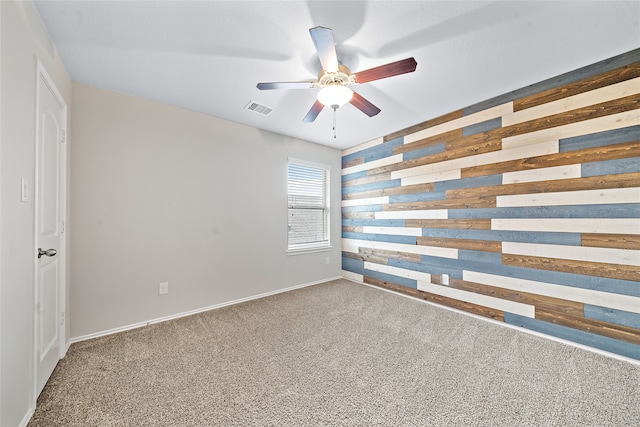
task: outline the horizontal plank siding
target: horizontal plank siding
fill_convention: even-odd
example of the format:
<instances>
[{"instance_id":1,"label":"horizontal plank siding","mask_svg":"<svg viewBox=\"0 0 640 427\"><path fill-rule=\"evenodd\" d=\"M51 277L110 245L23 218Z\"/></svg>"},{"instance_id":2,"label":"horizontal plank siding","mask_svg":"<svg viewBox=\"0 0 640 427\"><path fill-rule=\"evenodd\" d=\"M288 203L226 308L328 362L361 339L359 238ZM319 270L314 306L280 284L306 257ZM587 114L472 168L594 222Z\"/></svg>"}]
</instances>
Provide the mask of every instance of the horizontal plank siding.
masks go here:
<instances>
[{"instance_id":1,"label":"horizontal plank siding","mask_svg":"<svg viewBox=\"0 0 640 427\"><path fill-rule=\"evenodd\" d=\"M640 48L424 122L343 152L342 229L343 270L345 277L521 327L640 360Z\"/></svg>"}]
</instances>

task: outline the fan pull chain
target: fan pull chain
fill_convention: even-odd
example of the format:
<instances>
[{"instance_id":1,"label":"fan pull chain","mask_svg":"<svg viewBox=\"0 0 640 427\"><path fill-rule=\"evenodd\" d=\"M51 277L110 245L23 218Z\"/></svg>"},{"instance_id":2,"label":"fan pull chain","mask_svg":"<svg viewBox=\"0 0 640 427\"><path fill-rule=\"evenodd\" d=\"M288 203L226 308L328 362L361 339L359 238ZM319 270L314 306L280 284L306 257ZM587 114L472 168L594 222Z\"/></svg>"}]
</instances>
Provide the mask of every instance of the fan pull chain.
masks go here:
<instances>
[{"instance_id":1,"label":"fan pull chain","mask_svg":"<svg viewBox=\"0 0 640 427\"><path fill-rule=\"evenodd\" d=\"M336 118L337 106L333 106L333 125L334 139L336 139Z\"/></svg>"}]
</instances>

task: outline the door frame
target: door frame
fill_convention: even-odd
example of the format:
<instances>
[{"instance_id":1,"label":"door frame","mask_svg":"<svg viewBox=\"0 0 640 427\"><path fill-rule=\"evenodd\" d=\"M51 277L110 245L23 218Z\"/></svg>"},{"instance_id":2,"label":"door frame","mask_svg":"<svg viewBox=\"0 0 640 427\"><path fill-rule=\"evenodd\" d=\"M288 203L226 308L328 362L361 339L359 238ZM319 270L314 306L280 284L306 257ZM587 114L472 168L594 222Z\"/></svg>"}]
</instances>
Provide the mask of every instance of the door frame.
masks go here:
<instances>
[{"instance_id":1,"label":"door frame","mask_svg":"<svg viewBox=\"0 0 640 427\"><path fill-rule=\"evenodd\" d=\"M36 67L35 92L34 150L35 154L34 164L33 195L34 229L33 242L33 336L33 407L35 408L38 393L37 389L38 349L38 317L37 308L38 300L37 286L38 260L36 256L38 248L38 241L39 219L38 206L40 193L39 182L40 151L38 140L40 136L40 100L41 82L46 86L62 109L62 123L64 134L59 153L59 195L58 206L60 219L63 223L60 235L60 247L58 251L59 261L58 293L59 303L59 312L57 317L59 340L59 360L66 355L66 327L67 323L66 308L66 290L67 234L67 150L68 128L68 106L39 58L35 57Z\"/></svg>"}]
</instances>

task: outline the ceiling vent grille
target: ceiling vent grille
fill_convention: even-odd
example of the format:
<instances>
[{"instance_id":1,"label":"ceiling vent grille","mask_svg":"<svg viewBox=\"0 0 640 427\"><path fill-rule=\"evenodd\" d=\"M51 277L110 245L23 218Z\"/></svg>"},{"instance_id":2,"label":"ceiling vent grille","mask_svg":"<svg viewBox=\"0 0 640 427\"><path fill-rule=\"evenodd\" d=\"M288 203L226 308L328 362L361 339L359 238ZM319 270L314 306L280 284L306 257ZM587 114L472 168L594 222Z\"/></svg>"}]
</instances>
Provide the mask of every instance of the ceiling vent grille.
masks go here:
<instances>
[{"instance_id":1,"label":"ceiling vent grille","mask_svg":"<svg viewBox=\"0 0 640 427\"><path fill-rule=\"evenodd\" d=\"M249 101L249 102L245 107L246 110L252 111L258 114L266 116L273 112L273 108L260 104L257 103L253 101Z\"/></svg>"}]
</instances>

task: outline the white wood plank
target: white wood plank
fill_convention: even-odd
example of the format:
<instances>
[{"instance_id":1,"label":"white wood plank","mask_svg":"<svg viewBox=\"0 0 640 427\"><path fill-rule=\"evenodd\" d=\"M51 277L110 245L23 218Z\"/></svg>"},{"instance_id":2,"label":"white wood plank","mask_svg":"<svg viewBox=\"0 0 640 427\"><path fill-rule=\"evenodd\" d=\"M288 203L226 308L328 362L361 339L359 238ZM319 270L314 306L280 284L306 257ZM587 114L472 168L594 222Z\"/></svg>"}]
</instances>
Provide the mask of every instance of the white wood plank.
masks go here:
<instances>
[{"instance_id":1,"label":"white wood plank","mask_svg":"<svg viewBox=\"0 0 640 427\"><path fill-rule=\"evenodd\" d=\"M436 285L428 282L418 282L418 289L426 292L451 298L458 300L512 313L531 318L535 318L535 307L531 305L520 303L476 293L440 285Z\"/></svg>"},{"instance_id":2,"label":"white wood plank","mask_svg":"<svg viewBox=\"0 0 640 427\"><path fill-rule=\"evenodd\" d=\"M342 175L346 175L349 174L368 170L380 167L402 162L402 154L399 154L391 156L365 163L342 169Z\"/></svg>"},{"instance_id":3,"label":"white wood plank","mask_svg":"<svg viewBox=\"0 0 640 427\"><path fill-rule=\"evenodd\" d=\"M381 145L384 141L384 137L380 137L375 139L355 146L350 148L348 148L342 151L342 156L347 156L347 155L355 153L359 151L379 145Z\"/></svg>"},{"instance_id":4,"label":"white wood plank","mask_svg":"<svg viewBox=\"0 0 640 427\"><path fill-rule=\"evenodd\" d=\"M374 219L448 219L448 209L435 209L433 210L421 210L399 211L392 211L374 212Z\"/></svg>"},{"instance_id":5,"label":"white wood plank","mask_svg":"<svg viewBox=\"0 0 640 427\"><path fill-rule=\"evenodd\" d=\"M640 234L640 219L634 218L517 218L513 219L491 219L491 230L518 231L560 232L583 233L616 234Z\"/></svg>"},{"instance_id":6,"label":"white wood plank","mask_svg":"<svg viewBox=\"0 0 640 427\"><path fill-rule=\"evenodd\" d=\"M431 281L431 275L427 273L410 270L392 266L385 265L368 262L364 262L364 269L389 274L396 276L410 279L417 280Z\"/></svg>"},{"instance_id":7,"label":"white wood plank","mask_svg":"<svg viewBox=\"0 0 640 427\"><path fill-rule=\"evenodd\" d=\"M607 263L640 266L640 250L634 250L575 246L543 244L512 242L502 242L502 253L507 254L553 258L581 261Z\"/></svg>"},{"instance_id":8,"label":"white wood plank","mask_svg":"<svg viewBox=\"0 0 640 427\"><path fill-rule=\"evenodd\" d=\"M451 131L499 117L513 112L513 102L508 102L508 103L500 105L462 117L410 134L404 137L404 144L407 144L436 135Z\"/></svg>"},{"instance_id":9,"label":"white wood plank","mask_svg":"<svg viewBox=\"0 0 640 427\"><path fill-rule=\"evenodd\" d=\"M565 98L504 115L502 119L503 126L507 126L544 117L593 105L621 98L635 94L640 93L640 77L633 79Z\"/></svg>"},{"instance_id":10,"label":"white wood plank","mask_svg":"<svg viewBox=\"0 0 640 427\"><path fill-rule=\"evenodd\" d=\"M394 227L368 226L363 226L363 233L378 234L392 235L403 236L422 236L422 228Z\"/></svg>"},{"instance_id":11,"label":"white wood plank","mask_svg":"<svg viewBox=\"0 0 640 427\"><path fill-rule=\"evenodd\" d=\"M503 184L507 184L542 181L577 178L581 177L581 170L582 168L580 164L573 164L575 165L570 165L551 167L503 173L502 182Z\"/></svg>"},{"instance_id":12,"label":"white wood plank","mask_svg":"<svg viewBox=\"0 0 640 427\"><path fill-rule=\"evenodd\" d=\"M515 207L538 206L582 205L606 204L627 203L640 203L640 188L617 188L613 189L583 190L574 191L541 193L497 196L496 201L497 207Z\"/></svg>"},{"instance_id":13,"label":"white wood plank","mask_svg":"<svg viewBox=\"0 0 640 427\"><path fill-rule=\"evenodd\" d=\"M344 270L341 270L341 276L345 278L345 279L349 279L358 282L363 283L364 279L363 275Z\"/></svg>"},{"instance_id":14,"label":"white wood plank","mask_svg":"<svg viewBox=\"0 0 640 427\"><path fill-rule=\"evenodd\" d=\"M458 259L458 249L445 248L417 245L383 242L352 239L343 239L342 240L343 251L357 253L359 248L364 248L394 251L423 255L454 259Z\"/></svg>"},{"instance_id":15,"label":"white wood plank","mask_svg":"<svg viewBox=\"0 0 640 427\"><path fill-rule=\"evenodd\" d=\"M535 144L553 139L561 139L621 128L640 124L640 109L638 109L582 121L573 123L505 138L503 138L502 143L503 149L510 149Z\"/></svg>"},{"instance_id":16,"label":"white wood plank","mask_svg":"<svg viewBox=\"0 0 640 427\"><path fill-rule=\"evenodd\" d=\"M417 184L430 183L450 180L457 179L461 179L461 170L459 169L450 170L437 172L404 178L401 179L401 186L405 186Z\"/></svg>"},{"instance_id":17,"label":"white wood plank","mask_svg":"<svg viewBox=\"0 0 640 427\"><path fill-rule=\"evenodd\" d=\"M618 294L554 284L549 283L490 274L465 270L463 273L463 280L496 287L524 292L561 299L605 307L637 313L640 313L640 298Z\"/></svg>"},{"instance_id":18,"label":"white wood plank","mask_svg":"<svg viewBox=\"0 0 640 427\"><path fill-rule=\"evenodd\" d=\"M444 171L497 163L505 161L521 159L525 158L558 153L559 149L559 145L558 140L551 139L547 141L532 145L480 154L446 161L399 170L391 172L391 179L406 178L408 177Z\"/></svg>"},{"instance_id":19,"label":"white wood plank","mask_svg":"<svg viewBox=\"0 0 640 427\"><path fill-rule=\"evenodd\" d=\"M366 198L359 199L343 200L342 203L342 207L357 206L373 205L382 204L389 204L389 196L380 196L382 197Z\"/></svg>"}]
</instances>

